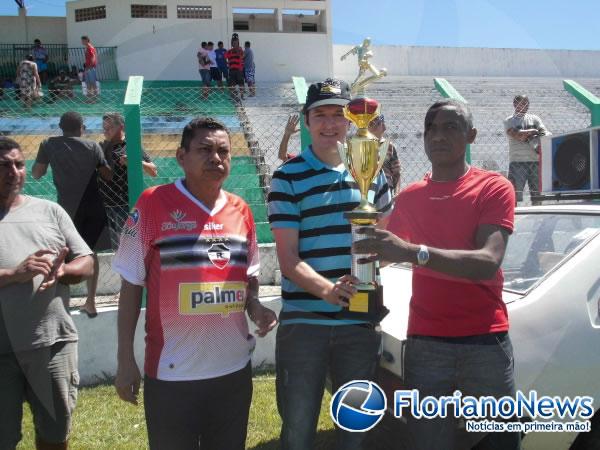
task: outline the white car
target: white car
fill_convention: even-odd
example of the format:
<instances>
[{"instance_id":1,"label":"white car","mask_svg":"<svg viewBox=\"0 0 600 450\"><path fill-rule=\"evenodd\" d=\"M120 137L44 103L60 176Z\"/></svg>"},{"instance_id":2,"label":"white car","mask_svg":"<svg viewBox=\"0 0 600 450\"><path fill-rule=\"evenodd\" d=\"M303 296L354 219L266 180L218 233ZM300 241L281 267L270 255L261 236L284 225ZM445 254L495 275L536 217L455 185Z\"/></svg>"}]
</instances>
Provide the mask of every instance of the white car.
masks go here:
<instances>
[{"instance_id":1,"label":"white car","mask_svg":"<svg viewBox=\"0 0 600 450\"><path fill-rule=\"evenodd\" d=\"M594 398L595 415L592 421L592 431L585 433L528 433L524 438L522 448L546 450L557 449L600 449L600 203L558 204L517 208L514 233L510 237L502 267L505 279L503 297L509 311L510 335L514 349L516 388L526 393L535 388L539 395L566 396L588 395ZM382 322L383 350L379 382L389 396L395 389L402 388L402 358L406 337L408 306L411 295L411 267L406 265L396 265L382 269L385 305L392 311ZM382 430L399 432L402 428L402 420L388 417L378 425ZM393 448L401 448L402 436L395 435ZM573 420L556 418L552 420Z\"/></svg>"}]
</instances>

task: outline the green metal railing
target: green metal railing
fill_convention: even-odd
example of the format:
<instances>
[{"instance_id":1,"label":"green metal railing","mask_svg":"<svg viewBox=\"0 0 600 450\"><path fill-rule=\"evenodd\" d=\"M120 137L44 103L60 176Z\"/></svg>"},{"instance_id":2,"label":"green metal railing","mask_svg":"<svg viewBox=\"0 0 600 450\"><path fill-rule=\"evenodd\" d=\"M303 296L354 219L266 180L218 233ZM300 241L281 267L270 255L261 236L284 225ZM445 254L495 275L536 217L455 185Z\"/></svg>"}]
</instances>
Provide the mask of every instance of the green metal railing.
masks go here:
<instances>
[{"instance_id":1,"label":"green metal railing","mask_svg":"<svg viewBox=\"0 0 600 450\"><path fill-rule=\"evenodd\" d=\"M63 44L44 44L44 48L48 51L49 58L48 63L48 69L50 78L57 75L59 70L63 69L70 72L74 69L75 73L82 68L85 60L85 48L69 48ZM17 65L29 54L33 52L33 45L25 43L17 43L13 44L0 44L0 79L15 79ZM99 80L118 80L118 73L116 61L116 47L96 47L98 61L97 74Z\"/></svg>"}]
</instances>

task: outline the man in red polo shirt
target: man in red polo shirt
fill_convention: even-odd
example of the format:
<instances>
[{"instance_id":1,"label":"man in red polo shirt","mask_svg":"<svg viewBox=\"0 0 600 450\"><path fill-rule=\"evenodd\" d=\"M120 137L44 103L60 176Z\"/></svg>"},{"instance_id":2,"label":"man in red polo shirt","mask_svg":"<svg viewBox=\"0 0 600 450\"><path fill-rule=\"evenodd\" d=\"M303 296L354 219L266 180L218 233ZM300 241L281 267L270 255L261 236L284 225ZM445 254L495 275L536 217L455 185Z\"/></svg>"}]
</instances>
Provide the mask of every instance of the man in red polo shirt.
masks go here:
<instances>
[{"instance_id":1,"label":"man in red polo shirt","mask_svg":"<svg viewBox=\"0 0 600 450\"><path fill-rule=\"evenodd\" d=\"M472 167L465 160L466 146L474 141L477 131L473 126L472 115L465 104L452 100L445 100L430 106L425 118L424 141L425 151L432 165L431 173L399 193L386 230L371 231L371 237L355 244L354 252L372 255L364 260L378 259L390 262L411 262L414 266L404 368L406 387L419 390L420 397L453 395L459 389L463 396L492 396L496 398L515 395L512 346L509 338L507 309L502 299L503 275L500 269L509 235L513 232L515 192L509 181L499 174ZM455 417L416 420L411 414L408 418L412 449L438 449L443 448L468 449L477 444L477 448L511 450L520 448L520 435L516 433L490 433L486 435L457 431Z\"/></svg>"},{"instance_id":2,"label":"man in red polo shirt","mask_svg":"<svg viewBox=\"0 0 600 450\"><path fill-rule=\"evenodd\" d=\"M88 102L94 102L98 94L97 83L97 75L96 71L97 63L97 53L88 36L82 36L81 39L82 44L85 48L84 78L86 83Z\"/></svg>"}]
</instances>

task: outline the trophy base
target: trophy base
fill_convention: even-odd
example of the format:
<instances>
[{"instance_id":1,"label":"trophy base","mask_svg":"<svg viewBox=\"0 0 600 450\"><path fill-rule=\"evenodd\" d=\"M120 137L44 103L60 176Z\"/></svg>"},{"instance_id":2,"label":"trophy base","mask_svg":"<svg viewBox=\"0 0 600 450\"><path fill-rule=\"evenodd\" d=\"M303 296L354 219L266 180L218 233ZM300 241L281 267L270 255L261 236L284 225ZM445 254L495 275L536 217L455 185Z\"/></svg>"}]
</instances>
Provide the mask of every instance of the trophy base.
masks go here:
<instances>
[{"instance_id":1,"label":"trophy base","mask_svg":"<svg viewBox=\"0 0 600 450\"><path fill-rule=\"evenodd\" d=\"M381 215L381 213L376 211L362 211L353 210L344 213L344 217L349 220L352 224L357 225L374 225L377 221L377 220Z\"/></svg>"},{"instance_id":2,"label":"trophy base","mask_svg":"<svg viewBox=\"0 0 600 450\"><path fill-rule=\"evenodd\" d=\"M360 286L357 292L352 298L348 300L349 306L344 308L337 314L335 318L349 320L360 320L367 321L374 324L378 324L390 311L383 305L383 287L370 285L367 289Z\"/></svg>"}]
</instances>

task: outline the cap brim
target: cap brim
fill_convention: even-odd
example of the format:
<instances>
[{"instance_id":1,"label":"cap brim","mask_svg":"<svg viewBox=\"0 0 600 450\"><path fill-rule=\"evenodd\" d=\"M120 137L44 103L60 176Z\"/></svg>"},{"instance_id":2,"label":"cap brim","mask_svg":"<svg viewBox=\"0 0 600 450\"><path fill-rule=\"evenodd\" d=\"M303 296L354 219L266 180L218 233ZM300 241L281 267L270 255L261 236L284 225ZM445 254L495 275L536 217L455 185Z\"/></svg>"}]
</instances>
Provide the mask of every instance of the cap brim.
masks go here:
<instances>
[{"instance_id":1,"label":"cap brim","mask_svg":"<svg viewBox=\"0 0 600 450\"><path fill-rule=\"evenodd\" d=\"M336 98L330 98L332 99L327 99L319 100L313 103L308 107L307 106L306 111L308 111L317 107L322 106L334 105L339 106L346 106L350 101L351 100Z\"/></svg>"}]
</instances>

